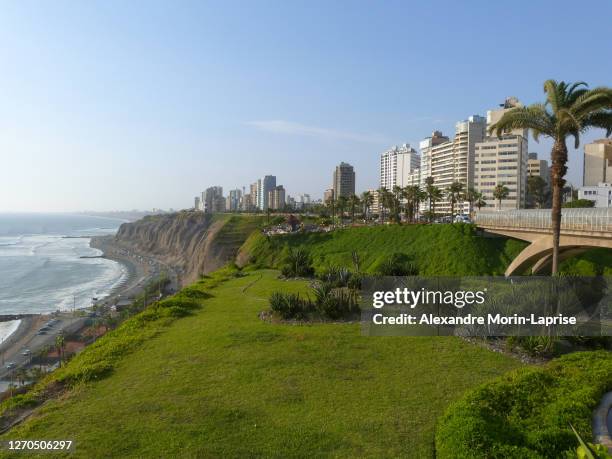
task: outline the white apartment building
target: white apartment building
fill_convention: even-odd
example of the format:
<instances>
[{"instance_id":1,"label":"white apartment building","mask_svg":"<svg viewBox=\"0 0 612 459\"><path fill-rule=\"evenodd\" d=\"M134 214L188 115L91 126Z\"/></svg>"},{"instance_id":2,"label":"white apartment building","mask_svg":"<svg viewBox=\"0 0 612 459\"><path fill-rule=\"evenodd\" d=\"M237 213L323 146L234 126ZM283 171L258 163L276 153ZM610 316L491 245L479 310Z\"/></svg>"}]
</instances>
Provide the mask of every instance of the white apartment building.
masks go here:
<instances>
[{"instance_id":1,"label":"white apartment building","mask_svg":"<svg viewBox=\"0 0 612 459\"><path fill-rule=\"evenodd\" d=\"M432 177L434 186L438 187L444 193L454 181L464 184L464 189L474 185L474 152L477 143L484 141L485 135L486 119L475 114L464 121L456 123L454 140L449 140L436 130L432 136L425 139L420 143L422 156L421 165L420 184L424 187L425 181L428 177ZM444 196L440 201L436 202L436 213L449 214L451 209L450 201ZM468 203L460 202L455 205L455 213L469 213ZM422 211L428 210L429 203L425 201L422 205Z\"/></svg>"},{"instance_id":2,"label":"white apartment building","mask_svg":"<svg viewBox=\"0 0 612 459\"><path fill-rule=\"evenodd\" d=\"M276 176L266 175L263 179L259 179L256 186L257 206L259 209L264 211L268 209L268 204L269 192L276 187Z\"/></svg>"},{"instance_id":3,"label":"white apartment building","mask_svg":"<svg viewBox=\"0 0 612 459\"><path fill-rule=\"evenodd\" d=\"M434 131L431 137L427 137L419 143L419 148L421 152L420 173L421 183L421 187L424 188L426 178L431 176L431 151L432 147L448 142L450 139L446 136L443 135L441 131Z\"/></svg>"},{"instance_id":4,"label":"white apartment building","mask_svg":"<svg viewBox=\"0 0 612 459\"><path fill-rule=\"evenodd\" d=\"M590 200L595 202L594 207L601 208L607 208L612 207L612 184L603 182L599 182L596 186L583 186L578 191L578 198Z\"/></svg>"},{"instance_id":5,"label":"white apartment building","mask_svg":"<svg viewBox=\"0 0 612 459\"><path fill-rule=\"evenodd\" d=\"M547 160L538 159L538 153L528 153L527 173L528 177L531 176L539 176L543 178L550 187L550 168Z\"/></svg>"},{"instance_id":6,"label":"white apartment building","mask_svg":"<svg viewBox=\"0 0 612 459\"><path fill-rule=\"evenodd\" d=\"M514 130L498 138L494 133L475 145L474 160L474 176L473 185L476 190L482 193L487 207L498 208L498 201L492 196L497 185L503 185L509 190L508 198L502 200L500 210L507 210L524 208L526 203L527 189L528 145L527 130ZM501 109L487 111L487 129L497 122L508 109L521 106L517 98L507 98Z\"/></svg>"},{"instance_id":7,"label":"white apartment building","mask_svg":"<svg viewBox=\"0 0 612 459\"><path fill-rule=\"evenodd\" d=\"M585 145L584 152L583 186L595 186L600 183L612 183L612 139L601 139Z\"/></svg>"},{"instance_id":8,"label":"white apartment building","mask_svg":"<svg viewBox=\"0 0 612 459\"><path fill-rule=\"evenodd\" d=\"M384 188L391 190L396 186L404 187L412 184L415 172L420 166L420 158L416 150L412 148L409 144L404 144L400 147L395 146L381 154L380 163L380 188Z\"/></svg>"}]
</instances>

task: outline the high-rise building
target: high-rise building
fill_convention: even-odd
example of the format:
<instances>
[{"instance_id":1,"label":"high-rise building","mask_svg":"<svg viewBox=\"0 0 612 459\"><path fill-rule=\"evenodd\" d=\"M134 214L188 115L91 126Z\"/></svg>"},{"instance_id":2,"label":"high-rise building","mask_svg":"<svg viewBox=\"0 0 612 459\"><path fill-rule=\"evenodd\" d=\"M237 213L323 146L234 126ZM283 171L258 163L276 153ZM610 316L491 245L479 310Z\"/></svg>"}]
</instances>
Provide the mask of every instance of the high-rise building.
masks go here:
<instances>
[{"instance_id":1,"label":"high-rise building","mask_svg":"<svg viewBox=\"0 0 612 459\"><path fill-rule=\"evenodd\" d=\"M200 196L196 196L194 199L194 210L199 211L203 210L202 205L202 201Z\"/></svg>"},{"instance_id":2,"label":"high-rise building","mask_svg":"<svg viewBox=\"0 0 612 459\"><path fill-rule=\"evenodd\" d=\"M474 180L473 185L476 190L483 194L483 198L487 203L487 207L498 207L498 200L492 196L497 185L504 185L508 190L508 196L501 201L501 210L506 210L524 208L526 204L527 192L528 144L527 129L516 129L497 137L494 133L476 144L474 158ZM522 106L518 99L514 97L509 97L500 109L487 111L487 129L499 121L506 112L513 108Z\"/></svg>"},{"instance_id":3,"label":"high-rise building","mask_svg":"<svg viewBox=\"0 0 612 459\"><path fill-rule=\"evenodd\" d=\"M285 191L284 186L280 185L275 187L268 192L268 206L272 210L280 210L284 208L286 203L285 198Z\"/></svg>"},{"instance_id":4,"label":"high-rise building","mask_svg":"<svg viewBox=\"0 0 612 459\"><path fill-rule=\"evenodd\" d=\"M394 186L404 187L412 184L417 170L419 169L421 161L417 151L408 144L404 144L400 147L394 146L390 149L382 153L380 159L380 188L385 188L391 191Z\"/></svg>"},{"instance_id":5,"label":"high-rise building","mask_svg":"<svg viewBox=\"0 0 612 459\"><path fill-rule=\"evenodd\" d=\"M342 161L335 169L333 175L333 183L332 187L334 191L334 196L336 200L339 196L349 197L355 194L355 174L353 166Z\"/></svg>"},{"instance_id":6,"label":"high-rise building","mask_svg":"<svg viewBox=\"0 0 612 459\"><path fill-rule=\"evenodd\" d=\"M464 121L456 123L454 140L441 141L445 138L439 133L434 133L437 140L436 145L432 145L433 135L420 143L426 147L422 151L422 156L427 156L424 161L426 165L425 171L421 170L421 185L423 186L427 177L432 177L434 186L445 192L453 182L461 182L466 190L474 184L474 153L477 142L482 142L485 137L486 119L475 114ZM436 213L449 214L451 209L451 204L445 194L443 199L436 202ZM455 212L467 213L469 209L465 202L460 202L455 204ZM428 203L424 202L422 206L423 211L428 210Z\"/></svg>"},{"instance_id":7,"label":"high-rise building","mask_svg":"<svg viewBox=\"0 0 612 459\"><path fill-rule=\"evenodd\" d=\"M545 180L548 185L550 185L550 169L547 160L538 159L538 153L528 153L527 173L528 177L531 176L538 176Z\"/></svg>"},{"instance_id":8,"label":"high-rise building","mask_svg":"<svg viewBox=\"0 0 612 459\"><path fill-rule=\"evenodd\" d=\"M239 210L239 207L242 195L242 191L239 189L233 189L235 190L230 190L229 193L227 201L226 210L231 211L235 211Z\"/></svg>"},{"instance_id":9,"label":"high-rise building","mask_svg":"<svg viewBox=\"0 0 612 459\"><path fill-rule=\"evenodd\" d=\"M334 190L335 189L331 188L324 191L323 200L324 203L327 204L331 201L334 200Z\"/></svg>"},{"instance_id":10,"label":"high-rise building","mask_svg":"<svg viewBox=\"0 0 612 459\"><path fill-rule=\"evenodd\" d=\"M612 139L601 139L585 145L584 150L584 159L583 186L596 186L600 183L612 183Z\"/></svg>"},{"instance_id":11,"label":"high-rise building","mask_svg":"<svg viewBox=\"0 0 612 459\"><path fill-rule=\"evenodd\" d=\"M210 213L217 212L221 212L225 210L225 200L223 197L223 188L220 186L214 186L206 189L203 193L203 197L202 199L204 207L203 211Z\"/></svg>"},{"instance_id":12,"label":"high-rise building","mask_svg":"<svg viewBox=\"0 0 612 459\"><path fill-rule=\"evenodd\" d=\"M257 188L256 192L257 196L257 207L261 210L265 211L268 207L268 199L269 193L272 189L276 187L276 176L267 175L262 179L257 180Z\"/></svg>"},{"instance_id":13,"label":"high-rise building","mask_svg":"<svg viewBox=\"0 0 612 459\"><path fill-rule=\"evenodd\" d=\"M431 176L431 149L438 145L449 142L450 139L439 131L434 131L431 136L426 138L419 143L419 147L421 151L420 164L420 183L422 188L424 188L426 179Z\"/></svg>"}]
</instances>

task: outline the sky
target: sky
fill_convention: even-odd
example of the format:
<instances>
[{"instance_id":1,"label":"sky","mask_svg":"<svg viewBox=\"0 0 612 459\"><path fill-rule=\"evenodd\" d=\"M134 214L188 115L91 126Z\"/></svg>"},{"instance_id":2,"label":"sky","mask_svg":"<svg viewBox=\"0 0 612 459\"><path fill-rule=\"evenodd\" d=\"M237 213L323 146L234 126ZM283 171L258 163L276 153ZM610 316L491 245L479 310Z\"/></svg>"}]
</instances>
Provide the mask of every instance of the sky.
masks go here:
<instances>
[{"instance_id":1,"label":"sky","mask_svg":"<svg viewBox=\"0 0 612 459\"><path fill-rule=\"evenodd\" d=\"M264 175L273 174L292 196L307 192L317 199L330 184L334 167L343 160L355 166L358 192L378 186L379 153L396 144L417 143L436 129L453 136L455 122L497 107L508 96L516 96L524 103L542 102L544 80L587 81L591 87L612 84L612 42L609 24L612 8L610 0L503 2L479 1L254 1L49 1L1 1L0 7L0 211L43 211L116 210L191 207L195 196L209 186L220 185L226 190L247 186ZM581 186L583 151L570 149L569 181ZM550 142L530 143L529 149L549 159ZM584 135L582 144L604 136L600 130Z\"/></svg>"}]
</instances>

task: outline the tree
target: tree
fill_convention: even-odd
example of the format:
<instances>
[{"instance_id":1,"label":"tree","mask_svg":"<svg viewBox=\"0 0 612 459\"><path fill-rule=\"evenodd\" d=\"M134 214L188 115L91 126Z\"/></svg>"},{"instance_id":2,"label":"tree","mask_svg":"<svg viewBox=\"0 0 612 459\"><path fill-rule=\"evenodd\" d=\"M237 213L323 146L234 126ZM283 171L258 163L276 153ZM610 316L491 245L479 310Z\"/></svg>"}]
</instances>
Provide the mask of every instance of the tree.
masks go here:
<instances>
[{"instance_id":1,"label":"tree","mask_svg":"<svg viewBox=\"0 0 612 459\"><path fill-rule=\"evenodd\" d=\"M64 356L65 342L65 338L63 334L58 334L55 339L55 345L58 351L58 352L60 359L60 366Z\"/></svg>"},{"instance_id":2,"label":"tree","mask_svg":"<svg viewBox=\"0 0 612 459\"><path fill-rule=\"evenodd\" d=\"M479 193L479 197L478 195L475 202L475 205L478 209L480 211L482 207L486 206L486 201L483 196L482 193Z\"/></svg>"},{"instance_id":3,"label":"tree","mask_svg":"<svg viewBox=\"0 0 612 459\"><path fill-rule=\"evenodd\" d=\"M401 204L403 196L403 191L402 187L395 185L393 188L390 203L390 207L392 210L392 218L397 222L395 223L400 223L401 219L400 217L401 209Z\"/></svg>"},{"instance_id":4,"label":"tree","mask_svg":"<svg viewBox=\"0 0 612 459\"><path fill-rule=\"evenodd\" d=\"M354 194L352 194L349 198L349 205L351 209L351 221L354 225L355 219L355 212L356 208L360 205L360 200L358 196Z\"/></svg>"},{"instance_id":5,"label":"tree","mask_svg":"<svg viewBox=\"0 0 612 459\"><path fill-rule=\"evenodd\" d=\"M469 203L470 211L470 216L473 211L474 207L476 206L480 209L481 206L486 204L483 200L482 203L479 207L476 203L480 200L482 200L483 195L470 186L464 194L464 199Z\"/></svg>"},{"instance_id":6,"label":"tree","mask_svg":"<svg viewBox=\"0 0 612 459\"><path fill-rule=\"evenodd\" d=\"M336 201L336 205L340 224L344 223L343 222L344 213L348 206L348 200L346 196L339 196L337 200Z\"/></svg>"},{"instance_id":7,"label":"tree","mask_svg":"<svg viewBox=\"0 0 612 459\"><path fill-rule=\"evenodd\" d=\"M427 196L429 200L429 211L430 219L433 219L435 216L435 208L436 202L440 200L443 195L442 191L437 187L433 185L433 178L429 177L428 179L432 178L431 184L427 184L426 189Z\"/></svg>"},{"instance_id":8,"label":"tree","mask_svg":"<svg viewBox=\"0 0 612 459\"><path fill-rule=\"evenodd\" d=\"M464 184L458 181L454 181L447 189L446 193L451 205L451 219L453 219L455 215L454 214L455 206L460 199L463 194Z\"/></svg>"},{"instance_id":9,"label":"tree","mask_svg":"<svg viewBox=\"0 0 612 459\"><path fill-rule=\"evenodd\" d=\"M371 192L367 191L366 191L362 193L361 200L362 203L364 208L364 218L367 219L369 214L369 211L373 203L373 196Z\"/></svg>"},{"instance_id":10,"label":"tree","mask_svg":"<svg viewBox=\"0 0 612 459\"><path fill-rule=\"evenodd\" d=\"M527 180L527 190L530 201L535 202L538 208L542 208L548 199L549 195L547 188L547 184L545 180L540 176L529 176Z\"/></svg>"},{"instance_id":11,"label":"tree","mask_svg":"<svg viewBox=\"0 0 612 459\"><path fill-rule=\"evenodd\" d=\"M500 139L504 133L517 129L530 129L536 141L542 136L551 138L553 142L551 153L552 164L551 168L552 202L551 218L552 222L553 246L552 273L557 275L559 266L559 249L561 218L562 190L565 183L564 177L567 171L568 152L566 142L568 137L574 137L574 148L579 148L580 135L592 128L600 128L606 130L606 138L612 134L612 88L604 87L589 89L587 84L583 82L574 83L558 82L554 80L547 80L544 84L546 99L545 104L534 104L527 107L516 107L505 112L501 119L490 128L490 133L495 132Z\"/></svg>"},{"instance_id":12,"label":"tree","mask_svg":"<svg viewBox=\"0 0 612 459\"><path fill-rule=\"evenodd\" d=\"M380 209L380 220L383 224L385 220L385 211L388 207L390 201L389 197L391 194L385 187L381 187L378 191L378 198Z\"/></svg>"},{"instance_id":13,"label":"tree","mask_svg":"<svg viewBox=\"0 0 612 459\"><path fill-rule=\"evenodd\" d=\"M501 184L498 184L495 188L493 192L494 199L495 198L498 202L498 210L501 210L501 201L509 196L509 189L505 186Z\"/></svg>"}]
</instances>

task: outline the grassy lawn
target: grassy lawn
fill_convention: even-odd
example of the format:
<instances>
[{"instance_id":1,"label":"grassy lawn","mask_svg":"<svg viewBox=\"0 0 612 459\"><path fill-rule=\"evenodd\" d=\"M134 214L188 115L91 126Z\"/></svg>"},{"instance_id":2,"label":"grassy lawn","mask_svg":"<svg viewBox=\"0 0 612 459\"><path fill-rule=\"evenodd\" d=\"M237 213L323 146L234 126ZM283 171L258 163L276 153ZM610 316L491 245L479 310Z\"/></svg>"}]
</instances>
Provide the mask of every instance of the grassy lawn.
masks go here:
<instances>
[{"instance_id":1,"label":"grassy lawn","mask_svg":"<svg viewBox=\"0 0 612 459\"><path fill-rule=\"evenodd\" d=\"M352 253L357 252L361 262L360 271L371 272L379 262L398 252L408 255L418 267L420 275L444 276L465 275L501 275L513 259L527 244L521 241L506 238L484 237L478 234L473 225L454 224L452 225L391 225L349 228L328 233L313 233L278 236L267 238L260 233L253 233L241 248L241 259L248 259L259 266L277 267L286 255L288 248L303 247L312 255L314 266L318 272L332 265L343 266L353 269Z\"/></svg>"},{"instance_id":2,"label":"grassy lawn","mask_svg":"<svg viewBox=\"0 0 612 459\"><path fill-rule=\"evenodd\" d=\"M457 338L361 337L359 324L278 325L261 322L256 314L267 308L267 298L273 290L305 291L305 282L278 280L276 271L253 271L244 277L230 280L209 291L214 297L202 300L203 307L196 314L179 320L123 358L108 378L79 386L64 397L47 403L31 418L1 439L75 439L77 457L419 457L432 457L435 421L452 400L456 400L465 390L521 365L515 360L469 344Z\"/></svg>"}]
</instances>

